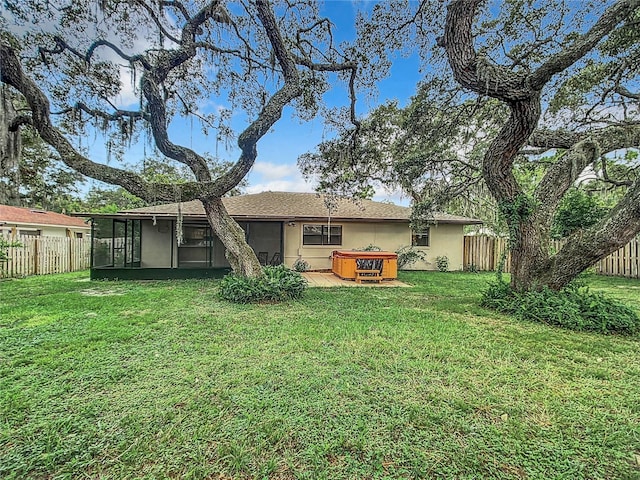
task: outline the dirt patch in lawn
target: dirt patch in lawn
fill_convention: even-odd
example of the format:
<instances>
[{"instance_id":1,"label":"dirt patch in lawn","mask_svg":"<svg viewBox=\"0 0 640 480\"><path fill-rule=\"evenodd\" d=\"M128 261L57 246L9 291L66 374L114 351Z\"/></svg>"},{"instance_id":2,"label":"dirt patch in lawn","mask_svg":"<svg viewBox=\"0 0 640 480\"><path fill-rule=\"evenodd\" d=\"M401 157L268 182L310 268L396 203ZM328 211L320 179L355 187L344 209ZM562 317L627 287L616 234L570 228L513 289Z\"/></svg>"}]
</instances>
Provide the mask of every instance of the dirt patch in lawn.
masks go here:
<instances>
[{"instance_id":1,"label":"dirt patch in lawn","mask_svg":"<svg viewBox=\"0 0 640 480\"><path fill-rule=\"evenodd\" d=\"M92 288L94 289L87 289L80 291L80 294L86 296L120 296L125 294L125 292L121 290L115 289L107 289L105 290Z\"/></svg>"}]
</instances>

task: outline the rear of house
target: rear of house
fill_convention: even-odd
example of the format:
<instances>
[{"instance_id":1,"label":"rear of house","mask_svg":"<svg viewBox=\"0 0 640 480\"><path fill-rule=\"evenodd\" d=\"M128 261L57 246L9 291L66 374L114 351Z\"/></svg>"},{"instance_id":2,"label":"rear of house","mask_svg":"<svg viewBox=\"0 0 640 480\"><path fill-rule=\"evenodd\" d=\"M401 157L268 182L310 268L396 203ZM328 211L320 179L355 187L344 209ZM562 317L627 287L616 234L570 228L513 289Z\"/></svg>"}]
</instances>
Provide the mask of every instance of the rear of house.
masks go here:
<instances>
[{"instance_id":1,"label":"rear of house","mask_svg":"<svg viewBox=\"0 0 640 480\"><path fill-rule=\"evenodd\" d=\"M452 269L462 269L464 225L482 223L478 220L444 214L435 215L429 227L420 232L412 232L409 225L410 208L379 202L338 200L311 193L266 192L257 194L225 198L224 203L229 213L244 229L247 241L263 264L284 264L291 267L297 259L306 261L313 270L331 269L332 251L360 249L372 244L389 252L411 244L425 253L427 261L414 264L411 269L435 269L436 256L447 256ZM178 204L169 204L93 216L92 278L177 278L218 276L229 269L223 245L210 229L201 202L194 201Z\"/></svg>"}]
</instances>

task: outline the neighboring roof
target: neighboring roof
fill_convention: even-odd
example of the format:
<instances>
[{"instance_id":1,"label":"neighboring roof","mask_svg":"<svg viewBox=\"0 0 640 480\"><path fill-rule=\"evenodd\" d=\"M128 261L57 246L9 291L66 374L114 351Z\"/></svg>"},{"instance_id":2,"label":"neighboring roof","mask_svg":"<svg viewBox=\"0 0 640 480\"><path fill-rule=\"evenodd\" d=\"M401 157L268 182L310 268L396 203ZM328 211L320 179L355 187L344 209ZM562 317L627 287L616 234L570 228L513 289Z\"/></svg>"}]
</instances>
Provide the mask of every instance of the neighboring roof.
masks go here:
<instances>
[{"instance_id":1,"label":"neighboring roof","mask_svg":"<svg viewBox=\"0 0 640 480\"><path fill-rule=\"evenodd\" d=\"M360 200L337 199L330 211L325 203L325 196L313 193L267 192L223 198L224 205L231 216L238 220L325 220L329 217L333 220L389 221L404 222L410 220L411 208L388 203ZM115 215L95 215L99 217L112 217L125 216L132 217L165 216L175 217L178 213L178 203L172 203L123 211ZM433 220L438 223L469 224L482 224L481 220L441 213L433 215ZM180 209L184 217L204 217L205 213L200 200L181 203Z\"/></svg>"},{"instance_id":2,"label":"neighboring roof","mask_svg":"<svg viewBox=\"0 0 640 480\"><path fill-rule=\"evenodd\" d=\"M8 224L25 225L59 226L63 227L84 228L90 228L83 219L69 216L63 214L41 210L3 205L0 205L0 224L4 223Z\"/></svg>"}]
</instances>

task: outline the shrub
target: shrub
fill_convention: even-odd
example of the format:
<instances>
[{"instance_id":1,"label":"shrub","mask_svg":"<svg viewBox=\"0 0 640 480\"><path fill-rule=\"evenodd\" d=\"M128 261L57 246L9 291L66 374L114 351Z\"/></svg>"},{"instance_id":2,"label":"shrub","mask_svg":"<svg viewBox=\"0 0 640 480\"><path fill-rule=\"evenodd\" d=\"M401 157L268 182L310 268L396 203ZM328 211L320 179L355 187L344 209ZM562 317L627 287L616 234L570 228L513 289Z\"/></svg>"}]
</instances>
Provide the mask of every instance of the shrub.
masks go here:
<instances>
[{"instance_id":1,"label":"shrub","mask_svg":"<svg viewBox=\"0 0 640 480\"><path fill-rule=\"evenodd\" d=\"M397 265L400 270L415 263L418 261L426 261L426 257L425 253L421 251L416 249L412 246L403 246L395 252L398 255L397 260Z\"/></svg>"},{"instance_id":2,"label":"shrub","mask_svg":"<svg viewBox=\"0 0 640 480\"><path fill-rule=\"evenodd\" d=\"M304 272L308 270L310 266L309 263L301 258L297 258L292 267L294 271L299 272Z\"/></svg>"},{"instance_id":3,"label":"shrub","mask_svg":"<svg viewBox=\"0 0 640 480\"><path fill-rule=\"evenodd\" d=\"M479 267L476 264L472 263L470 264L469 264L464 267L464 271L471 273L479 273L480 271Z\"/></svg>"},{"instance_id":4,"label":"shrub","mask_svg":"<svg viewBox=\"0 0 640 480\"><path fill-rule=\"evenodd\" d=\"M437 256L436 259L436 265L439 271L441 272L445 272L449 271L449 260L447 256Z\"/></svg>"},{"instance_id":5,"label":"shrub","mask_svg":"<svg viewBox=\"0 0 640 480\"><path fill-rule=\"evenodd\" d=\"M21 247L22 245L21 243L13 241L11 242L7 240L0 236L0 265L10 259L8 256L8 249L12 247Z\"/></svg>"},{"instance_id":6,"label":"shrub","mask_svg":"<svg viewBox=\"0 0 640 480\"><path fill-rule=\"evenodd\" d=\"M551 290L547 288L537 291L516 292L505 282L500 280L492 283L483 294L482 305L514 316L521 319L535 321L579 331L590 331L608 334L620 334L631 335L640 332L640 319L635 311L617 300L607 297L600 293L592 292L587 287L572 285L560 291Z\"/></svg>"},{"instance_id":7,"label":"shrub","mask_svg":"<svg viewBox=\"0 0 640 480\"><path fill-rule=\"evenodd\" d=\"M355 251L382 251L382 249L376 245L370 244L365 247L363 247L355 249Z\"/></svg>"},{"instance_id":8,"label":"shrub","mask_svg":"<svg viewBox=\"0 0 640 480\"><path fill-rule=\"evenodd\" d=\"M280 302L301 297L307 286L307 280L299 273L289 269L283 265L276 266L265 266L263 276L250 278L231 273L225 276L220 283L219 294L222 299L236 303L271 302Z\"/></svg>"},{"instance_id":9,"label":"shrub","mask_svg":"<svg viewBox=\"0 0 640 480\"><path fill-rule=\"evenodd\" d=\"M591 196L582 190L575 188L571 188L565 195L559 205L553 220L551 232L552 237L558 239L568 236L577 230L590 227L596 223L608 213L609 209L602 205L597 196Z\"/></svg>"}]
</instances>

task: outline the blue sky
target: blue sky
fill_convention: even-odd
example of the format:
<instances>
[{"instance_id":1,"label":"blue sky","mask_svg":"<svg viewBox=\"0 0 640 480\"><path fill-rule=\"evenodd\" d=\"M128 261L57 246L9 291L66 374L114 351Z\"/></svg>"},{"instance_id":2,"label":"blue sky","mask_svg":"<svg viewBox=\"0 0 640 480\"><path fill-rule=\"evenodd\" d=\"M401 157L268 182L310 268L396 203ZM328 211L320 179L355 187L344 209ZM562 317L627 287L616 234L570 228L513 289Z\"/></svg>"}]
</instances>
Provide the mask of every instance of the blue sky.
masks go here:
<instances>
[{"instance_id":1,"label":"blue sky","mask_svg":"<svg viewBox=\"0 0 640 480\"><path fill-rule=\"evenodd\" d=\"M268 190L277 191L313 191L314 184L305 182L296 165L298 156L313 149L324 139L333 137L333 133L325 128L322 117L306 122L292 117L293 109L287 108L270 133L264 136L258 144L258 159L248 177L249 185L246 193L255 193ZM378 85L379 94L374 100L358 97L357 112L360 117L388 99L397 99L402 106L414 92L420 77L417 55L409 58L397 58L392 67L391 75ZM238 155L238 149L227 150L223 144L216 145L214 136L204 137L197 121L175 120L171 129L174 141L192 147L200 153L209 152L224 160L235 160ZM324 3L324 12L335 24L334 37L336 41L353 39L355 35L355 18L357 8L369 8L373 3L368 1L328 0ZM84 146L90 150L93 159L104 162L107 158L104 140L100 134L89 138ZM336 84L325 96L325 100L329 105L348 106L349 101L344 84ZM141 143L130 147L125 156L125 161L132 163L139 161L145 152L150 155L152 150L149 146L145 147ZM407 204L408 200L380 190L374 199ZM233 127L239 132L246 126L244 118L239 117L234 120Z\"/></svg>"}]
</instances>

